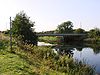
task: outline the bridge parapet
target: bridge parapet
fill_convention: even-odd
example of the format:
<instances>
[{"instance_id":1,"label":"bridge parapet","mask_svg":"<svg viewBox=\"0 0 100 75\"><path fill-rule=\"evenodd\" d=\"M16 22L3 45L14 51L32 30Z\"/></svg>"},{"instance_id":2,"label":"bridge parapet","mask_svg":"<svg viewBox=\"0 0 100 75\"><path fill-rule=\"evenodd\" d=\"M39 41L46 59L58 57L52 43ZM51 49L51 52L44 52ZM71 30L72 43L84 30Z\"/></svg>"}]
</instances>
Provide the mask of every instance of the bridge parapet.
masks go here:
<instances>
[{"instance_id":1,"label":"bridge parapet","mask_svg":"<svg viewBox=\"0 0 100 75\"><path fill-rule=\"evenodd\" d=\"M86 36L86 34L35 34L38 36Z\"/></svg>"}]
</instances>

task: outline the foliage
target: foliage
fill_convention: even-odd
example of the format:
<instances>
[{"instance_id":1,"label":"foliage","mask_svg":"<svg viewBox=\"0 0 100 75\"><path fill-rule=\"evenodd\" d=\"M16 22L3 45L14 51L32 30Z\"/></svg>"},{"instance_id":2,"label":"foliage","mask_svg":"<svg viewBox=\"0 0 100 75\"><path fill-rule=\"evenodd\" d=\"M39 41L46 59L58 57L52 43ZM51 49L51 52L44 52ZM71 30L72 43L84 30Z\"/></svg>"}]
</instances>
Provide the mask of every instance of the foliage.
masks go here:
<instances>
[{"instance_id":1,"label":"foliage","mask_svg":"<svg viewBox=\"0 0 100 75\"><path fill-rule=\"evenodd\" d=\"M4 35L3 33L0 33L0 49L6 49L4 48L8 47L9 41L9 37Z\"/></svg>"},{"instance_id":2,"label":"foliage","mask_svg":"<svg viewBox=\"0 0 100 75\"><path fill-rule=\"evenodd\" d=\"M80 28L77 29L73 32L77 33L81 34L79 33L85 33L85 30Z\"/></svg>"},{"instance_id":3,"label":"foliage","mask_svg":"<svg viewBox=\"0 0 100 75\"><path fill-rule=\"evenodd\" d=\"M94 42L98 42L96 41L99 40L100 36L100 29L96 28L92 29L91 29L88 34L88 37L93 39Z\"/></svg>"},{"instance_id":4,"label":"foliage","mask_svg":"<svg viewBox=\"0 0 100 75\"><path fill-rule=\"evenodd\" d=\"M33 71L32 70L34 66L29 64L29 63L26 62L28 61L23 60L19 55L13 54L7 51L10 49L6 49L4 50L0 50L0 74L3 75L34 75L35 73L35 75L37 74Z\"/></svg>"},{"instance_id":5,"label":"foliage","mask_svg":"<svg viewBox=\"0 0 100 75\"><path fill-rule=\"evenodd\" d=\"M39 37L39 41L49 43L53 44L57 44L58 43L60 38L58 37L49 36L45 36L43 37Z\"/></svg>"},{"instance_id":6,"label":"foliage","mask_svg":"<svg viewBox=\"0 0 100 75\"><path fill-rule=\"evenodd\" d=\"M63 22L62 24L58 25L58 26L56 30L57 33L72 33L73 31L73 23L70 21L66 21L68 22Z\"/></svg>"},{"instance_id":7,"label":"foliage","mask_svg":"<svg viewBox=\"0 0 100 75\"><path fill-rule=\"evenodd\" d=\"M16 15L16 16L12 22L12 33L17 39L18 41L18 39L23 42L31 44L35 44L33 45L37 44L37 38L35 32L32 32L35 30L31 28L34 26L34 22L30 21L30 19L23 11L17 14Z\"/></svg>"},{"instance_id":8,"label":"foliage","mask_svg":"<svg viewBox=\"0 0 100 75\"><path fill-rule=\"evenodd\" d=\"M94 38L96 36L100 36L100 29L96 28L95 29L91 29L89 32L89 36L90 38Z\"/></svg>"}]
</instances>

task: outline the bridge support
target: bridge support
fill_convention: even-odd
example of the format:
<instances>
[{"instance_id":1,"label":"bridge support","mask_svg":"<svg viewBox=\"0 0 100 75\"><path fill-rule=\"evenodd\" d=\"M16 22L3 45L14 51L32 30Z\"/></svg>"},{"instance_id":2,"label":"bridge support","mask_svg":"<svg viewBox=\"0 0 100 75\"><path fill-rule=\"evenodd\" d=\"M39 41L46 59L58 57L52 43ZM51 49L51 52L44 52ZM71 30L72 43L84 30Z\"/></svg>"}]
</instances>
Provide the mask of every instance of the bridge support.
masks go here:
<instances>
[{"instance_id":1,"label":"bridge support","mask_svg":"<svg viewBox=\"0 0 100 75\"><path fill-rule=\"evenodd\" d=\"M84 41L84 37L80 36L63 36L63 38L62 42L67 43L75 42Z\"/></svg>"}]
</instances>

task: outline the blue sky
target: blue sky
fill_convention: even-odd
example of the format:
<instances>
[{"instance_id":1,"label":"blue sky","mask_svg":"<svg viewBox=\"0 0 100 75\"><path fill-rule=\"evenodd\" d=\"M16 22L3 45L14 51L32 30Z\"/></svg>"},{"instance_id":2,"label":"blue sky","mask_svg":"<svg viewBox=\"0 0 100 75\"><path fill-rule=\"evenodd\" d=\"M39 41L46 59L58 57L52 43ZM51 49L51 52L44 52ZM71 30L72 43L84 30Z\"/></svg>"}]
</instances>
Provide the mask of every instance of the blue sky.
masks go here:
<instances>
[{"instance_id":1,"label":"blue sky","mask_svg":"<svg viewBox=\"0 0 100 75\"><path fill-rule=\"evenodd\" d=\"M11 15L12 19L13 19L17 13L23 10L24 10L27 15L29 16L32 21L35 21L35 29L36 31L40 31L53 30L57 28L57 26L63 22L68 21L72 21L74 26L74 28L80 28L80 27L86 30L89 30L96 27L100 28L100 0L0 0L0 30L7 30L5 29L9 28L9 18Z\"/></svg>"}]
</instances>

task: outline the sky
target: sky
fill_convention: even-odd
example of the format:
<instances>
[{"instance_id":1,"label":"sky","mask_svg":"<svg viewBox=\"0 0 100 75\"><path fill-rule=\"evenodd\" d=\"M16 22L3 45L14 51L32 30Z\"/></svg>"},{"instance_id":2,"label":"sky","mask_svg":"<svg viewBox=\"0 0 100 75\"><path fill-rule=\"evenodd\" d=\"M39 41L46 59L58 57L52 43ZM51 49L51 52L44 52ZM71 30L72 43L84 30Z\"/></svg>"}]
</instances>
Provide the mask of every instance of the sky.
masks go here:
<instances>
[{"instance_id":1,"label":"sky","mask_svg":"<svg viewBox=\"0 0 100 75\"><path fill-rule=\"evenodd\" d=\"M31 21L35 22L35 31L39 32L41 31L45 31L54 30L58 27L57 26L64 22L69 21L71 21L73 23L74 29L78 28L82 28L86 30L89 30L97 27L100 28L100 0L0 0L0 31L9 29L9 17L12 17L12 21L18 12L19 13L20 11L24 11L30 18Z\"/></svg>"}]
</instances>

